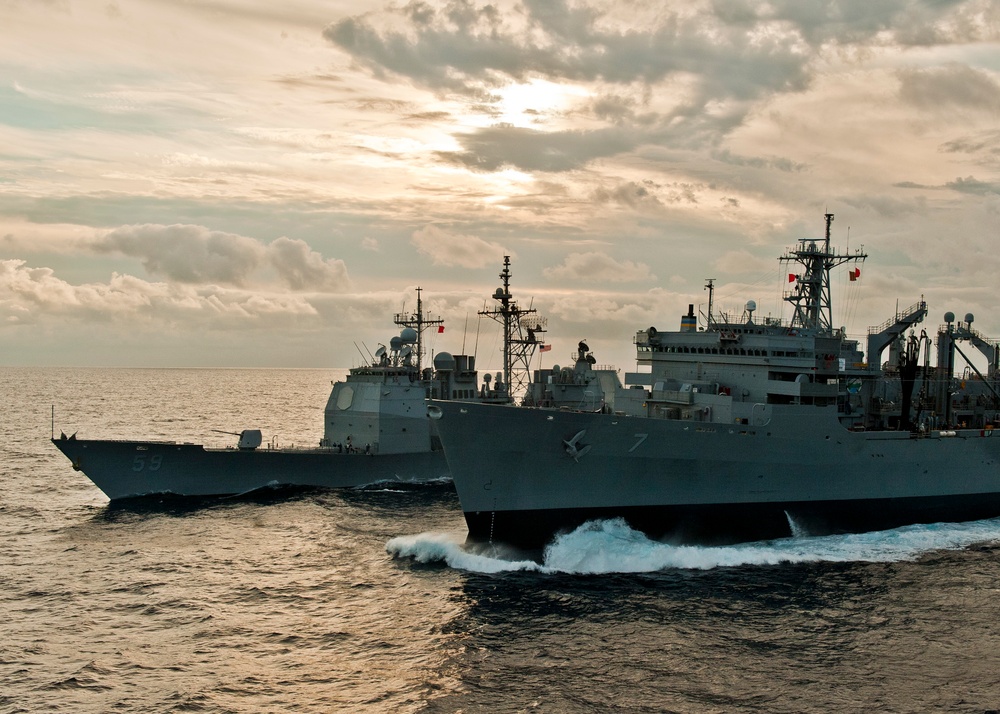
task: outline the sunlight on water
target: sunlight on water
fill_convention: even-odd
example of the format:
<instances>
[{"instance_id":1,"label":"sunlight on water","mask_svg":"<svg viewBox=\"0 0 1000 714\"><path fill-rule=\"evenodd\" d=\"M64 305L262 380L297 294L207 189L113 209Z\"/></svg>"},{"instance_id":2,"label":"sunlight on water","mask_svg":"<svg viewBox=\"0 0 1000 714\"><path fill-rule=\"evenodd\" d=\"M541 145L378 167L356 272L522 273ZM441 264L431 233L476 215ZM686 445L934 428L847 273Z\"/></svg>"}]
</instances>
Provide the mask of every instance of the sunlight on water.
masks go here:
<instances>
[{"instance_id":1,"label":"sunlight on water","mask_svg":"<svg viewBox=\"0 0 1000 714\"><path fill-rule=\"evenodd\" d=\"M794 537L769 541L716 547L671 545L657 542L632 529L621 519L588 522L571 533L561 535L545 548L542 564L491 545L466 546L458 536L436 533L429 533L394 538L386 544L387 552L397 558L410 558L421 563L442 563L456 569L484 573L515 571L581 574L654 572L666 569L708 569L737 566L816 562L894 562L915 559L926 553L938 550L959 550L976 543L1000 541L1000 519L954 524L913 525L886 531L818 537Z\"/></svg>"}]
</instances>

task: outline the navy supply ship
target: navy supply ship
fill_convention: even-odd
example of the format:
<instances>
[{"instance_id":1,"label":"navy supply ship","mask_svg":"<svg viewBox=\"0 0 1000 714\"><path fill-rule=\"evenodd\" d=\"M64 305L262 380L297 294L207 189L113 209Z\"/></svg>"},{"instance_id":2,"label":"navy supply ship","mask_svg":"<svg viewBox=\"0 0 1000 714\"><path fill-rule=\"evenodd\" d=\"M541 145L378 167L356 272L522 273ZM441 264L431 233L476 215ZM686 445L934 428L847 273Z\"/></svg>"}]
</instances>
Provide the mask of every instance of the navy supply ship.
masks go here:
<instances>
[{"instance_id":1,"label":"navy supply ship","mask_svg":"<svg viewBox=\"0 0 1000 714\"><path fill-rule=\"evenodd\" d=\"M615 369L598 367L585 342L580 344L572 367L538 370L520 406L431 402L427 411L437 425L472 540L539 548L560 531L571 530L592 519L624 518L633 528L669 542L720 543L768 539L793 535L876 530L914 523L972 520L1000 516L1000 427L997 345L973 331L971 314L961 323L949 312L936 336L936 366L930 366L931 338L914 328L928 313L923 299L869 332L865 350L831 322L830 271L844 265L856 281L866 254L839 254L830 247L831 214L826 217L826 239L804 240L782 257L795 288L783 294L794 312L789 320L758 316L751 300L741 317L713 313L713 281L701 329L692 304L677 331L641 330L634 338L640 372L626 374L623 386ZM986 357L986 374L975 369L964 350L970 346ZM954 378L956 352L970 364L964 377Z\"/></svg>"},{"instance_id":2,"label":"navy supply ship","mask_svg":"<svg viewBox=\"0 0 1000 714\"><path fill-rule=\"evenodd\" d=\"M172 494L182 496L211 496L240 494L271 486L352 487L386 481L420 482L447 478L449 474L439 441L426 416L425 398L505 400L507 390L499 377L493 385L479 387L474 356L439 352L433 359L433 369L421 367L422 333L426 328L444 324L441 319L424 319L419 287L416 313L395 315L394 323L403 328L387 347L380 346L367 365L350 369L347 378L334 384L325 408L323 440L315 448L263 448L260 429L242 430L235 448L211 448L198 444L148 441L88 440L74 436L53 438L54 445L68 457L74 467L93 481L112 501L154 494Z\"/></svg>"}]
</instances>

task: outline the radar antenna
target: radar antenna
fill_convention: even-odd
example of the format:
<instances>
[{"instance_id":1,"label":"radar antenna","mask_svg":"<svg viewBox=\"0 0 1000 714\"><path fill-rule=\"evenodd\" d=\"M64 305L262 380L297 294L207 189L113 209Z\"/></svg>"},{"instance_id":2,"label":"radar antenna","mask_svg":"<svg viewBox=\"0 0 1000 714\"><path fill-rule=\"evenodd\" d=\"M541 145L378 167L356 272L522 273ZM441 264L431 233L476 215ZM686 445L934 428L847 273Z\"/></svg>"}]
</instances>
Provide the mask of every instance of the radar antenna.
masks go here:
<instances>
[{"instance_id":1,"label":"radar antenna","mask_svg":"<svg viewBox=\"0 0 1000 714\"><path fill-rule=\"evenodd\" d=\"M538 346L544 344L539 335L545 332L546 319L538 316L534 308L521 309L510 293L510 256L505 255L503 271L498 275L502 280L502 287L498 288L492 297L499 304L491 309L485 309L477 313L481 316L489 317L503 326L503 374L508 397L523 392L529 380L530 370L530 362Z\"/></svg>"},{"instance_id":2,"label":"radar antenna","mask_svg":"<svg viewBox=\"0 0 1000 714\"><path fill-rule=\"evenodd\" d=\"M789 280L796 283L794 291L786 292L782 299L794 305L795 310L791 326L832 335L833 329L830 289L830 270L847 262L863 262L868 256L860 250L852 254L841 254L832 252L830 246L831 230L834 214L827 212L825 237L821 242L814 239L800 239L800 247L785 254L778 260L785 263L797 263L802 266L802 273L789 273Z\"/></svg>"},{"instance_id":3,"label":"radar antenna","mask_svg":"<svg viewBox=\"0 0 1000 714\"><path fill-rule=\"evenodd\" d=\"M416 365L418 372L421 372L423 351L422 336L423 331L428 327L434 325L443 325L444 321L442 318L438 317L432 319L423 317L422 303L421 294L422 288L417 287L417 308L414 314L398 313L394 315L394 323L401 327L409 327L415 330L417 335L416 360Z\"/></svg>"}]
</instances>

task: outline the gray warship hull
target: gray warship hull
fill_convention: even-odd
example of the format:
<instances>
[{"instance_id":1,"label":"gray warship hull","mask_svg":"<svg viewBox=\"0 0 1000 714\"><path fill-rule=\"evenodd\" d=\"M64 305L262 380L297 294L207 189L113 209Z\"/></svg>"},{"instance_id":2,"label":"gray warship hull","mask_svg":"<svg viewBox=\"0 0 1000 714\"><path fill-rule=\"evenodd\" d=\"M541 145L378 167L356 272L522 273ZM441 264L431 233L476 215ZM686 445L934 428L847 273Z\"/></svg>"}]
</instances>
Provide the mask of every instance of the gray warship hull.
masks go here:
<instances>
[{"instance_id":1,"label":"gray warship hull","mask_svg":"<svg viewBox=\"0 0 1000 714\"><path fill-rule=\"evenodd\" d=\"M450 478L442 447L426 414L426 398L507 402L506 390L500 382L479 386L474 355L436 353L432 368L422 368L422 332L432 326L443 330L443 319L424 317L421 289L417 287L417 306L414 314L396 313L393 322L403 330L386 345L379 345L368 364L350 369L346 379L334 382L324 410L323 435L316 448L280 448L262 444L261 429L245 429L240 432L212 430L240 437L236 448L210 448L198 444L155 441L85 440L63 434L56 440L53 408L52 443L112 501L158 494L199 497L241 494L274 487L350 488L386 482L428 482Z\"/></svg>"},{"instance_id":2,"label":"gray warship hull","mask_svg":"<svg viewBox=\"0 0 1000 714\"><path fill-rule=\"evenodd\" d=\"M760 405L749 424L708 423L520 407L433 402L430 409L441 437L472 540L499 541L527 548L541 548L558 532L570 530L592 519L623 518L634 528L656 538L689 543L722 543L774 538L800 533L814 535L875 530L913 523L974 520L1000 515L1000 434L990 429L943 430L919 434L897 431L851 431L839 422L836 407Z\"/></svg>"},{"instance_id":3,"label":"gray warship hull","mask_svg":"<svg viewBox=\"0 0 1000 714\"><path fill-rule=\"evenodd\" d=\"M381 482L423 482L448 478L447 464L440 450L417 453L368 455L361 453L341 453L333 449L267 449L207 448L201 445L145 441L85 440L69 438L52 440L54 445L112 501L158 494L168 494L190 497L222 496L247 493L261 489L286 486L337 488L364 486Z\"/></svg>"}]
</instances>

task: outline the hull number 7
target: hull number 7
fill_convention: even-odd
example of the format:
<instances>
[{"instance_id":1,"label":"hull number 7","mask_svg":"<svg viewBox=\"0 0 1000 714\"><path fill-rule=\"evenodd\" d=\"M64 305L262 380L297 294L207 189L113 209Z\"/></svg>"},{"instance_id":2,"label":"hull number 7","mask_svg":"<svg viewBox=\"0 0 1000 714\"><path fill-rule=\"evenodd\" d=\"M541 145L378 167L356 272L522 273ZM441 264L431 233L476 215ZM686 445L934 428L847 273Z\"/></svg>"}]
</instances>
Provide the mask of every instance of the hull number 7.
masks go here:
<instances>
[{"instance_id":1,"label":"hull number 7","mask_svg":"<svg viewBox=\"0 0 1000 714\"><path fill-rule=\"evenodd\" d=\"M629 449L629 452L633 452L648 438L648 434L644 433L634 434L634 436L637 440L635 444Z\"/></svg>"}]
</instances>

